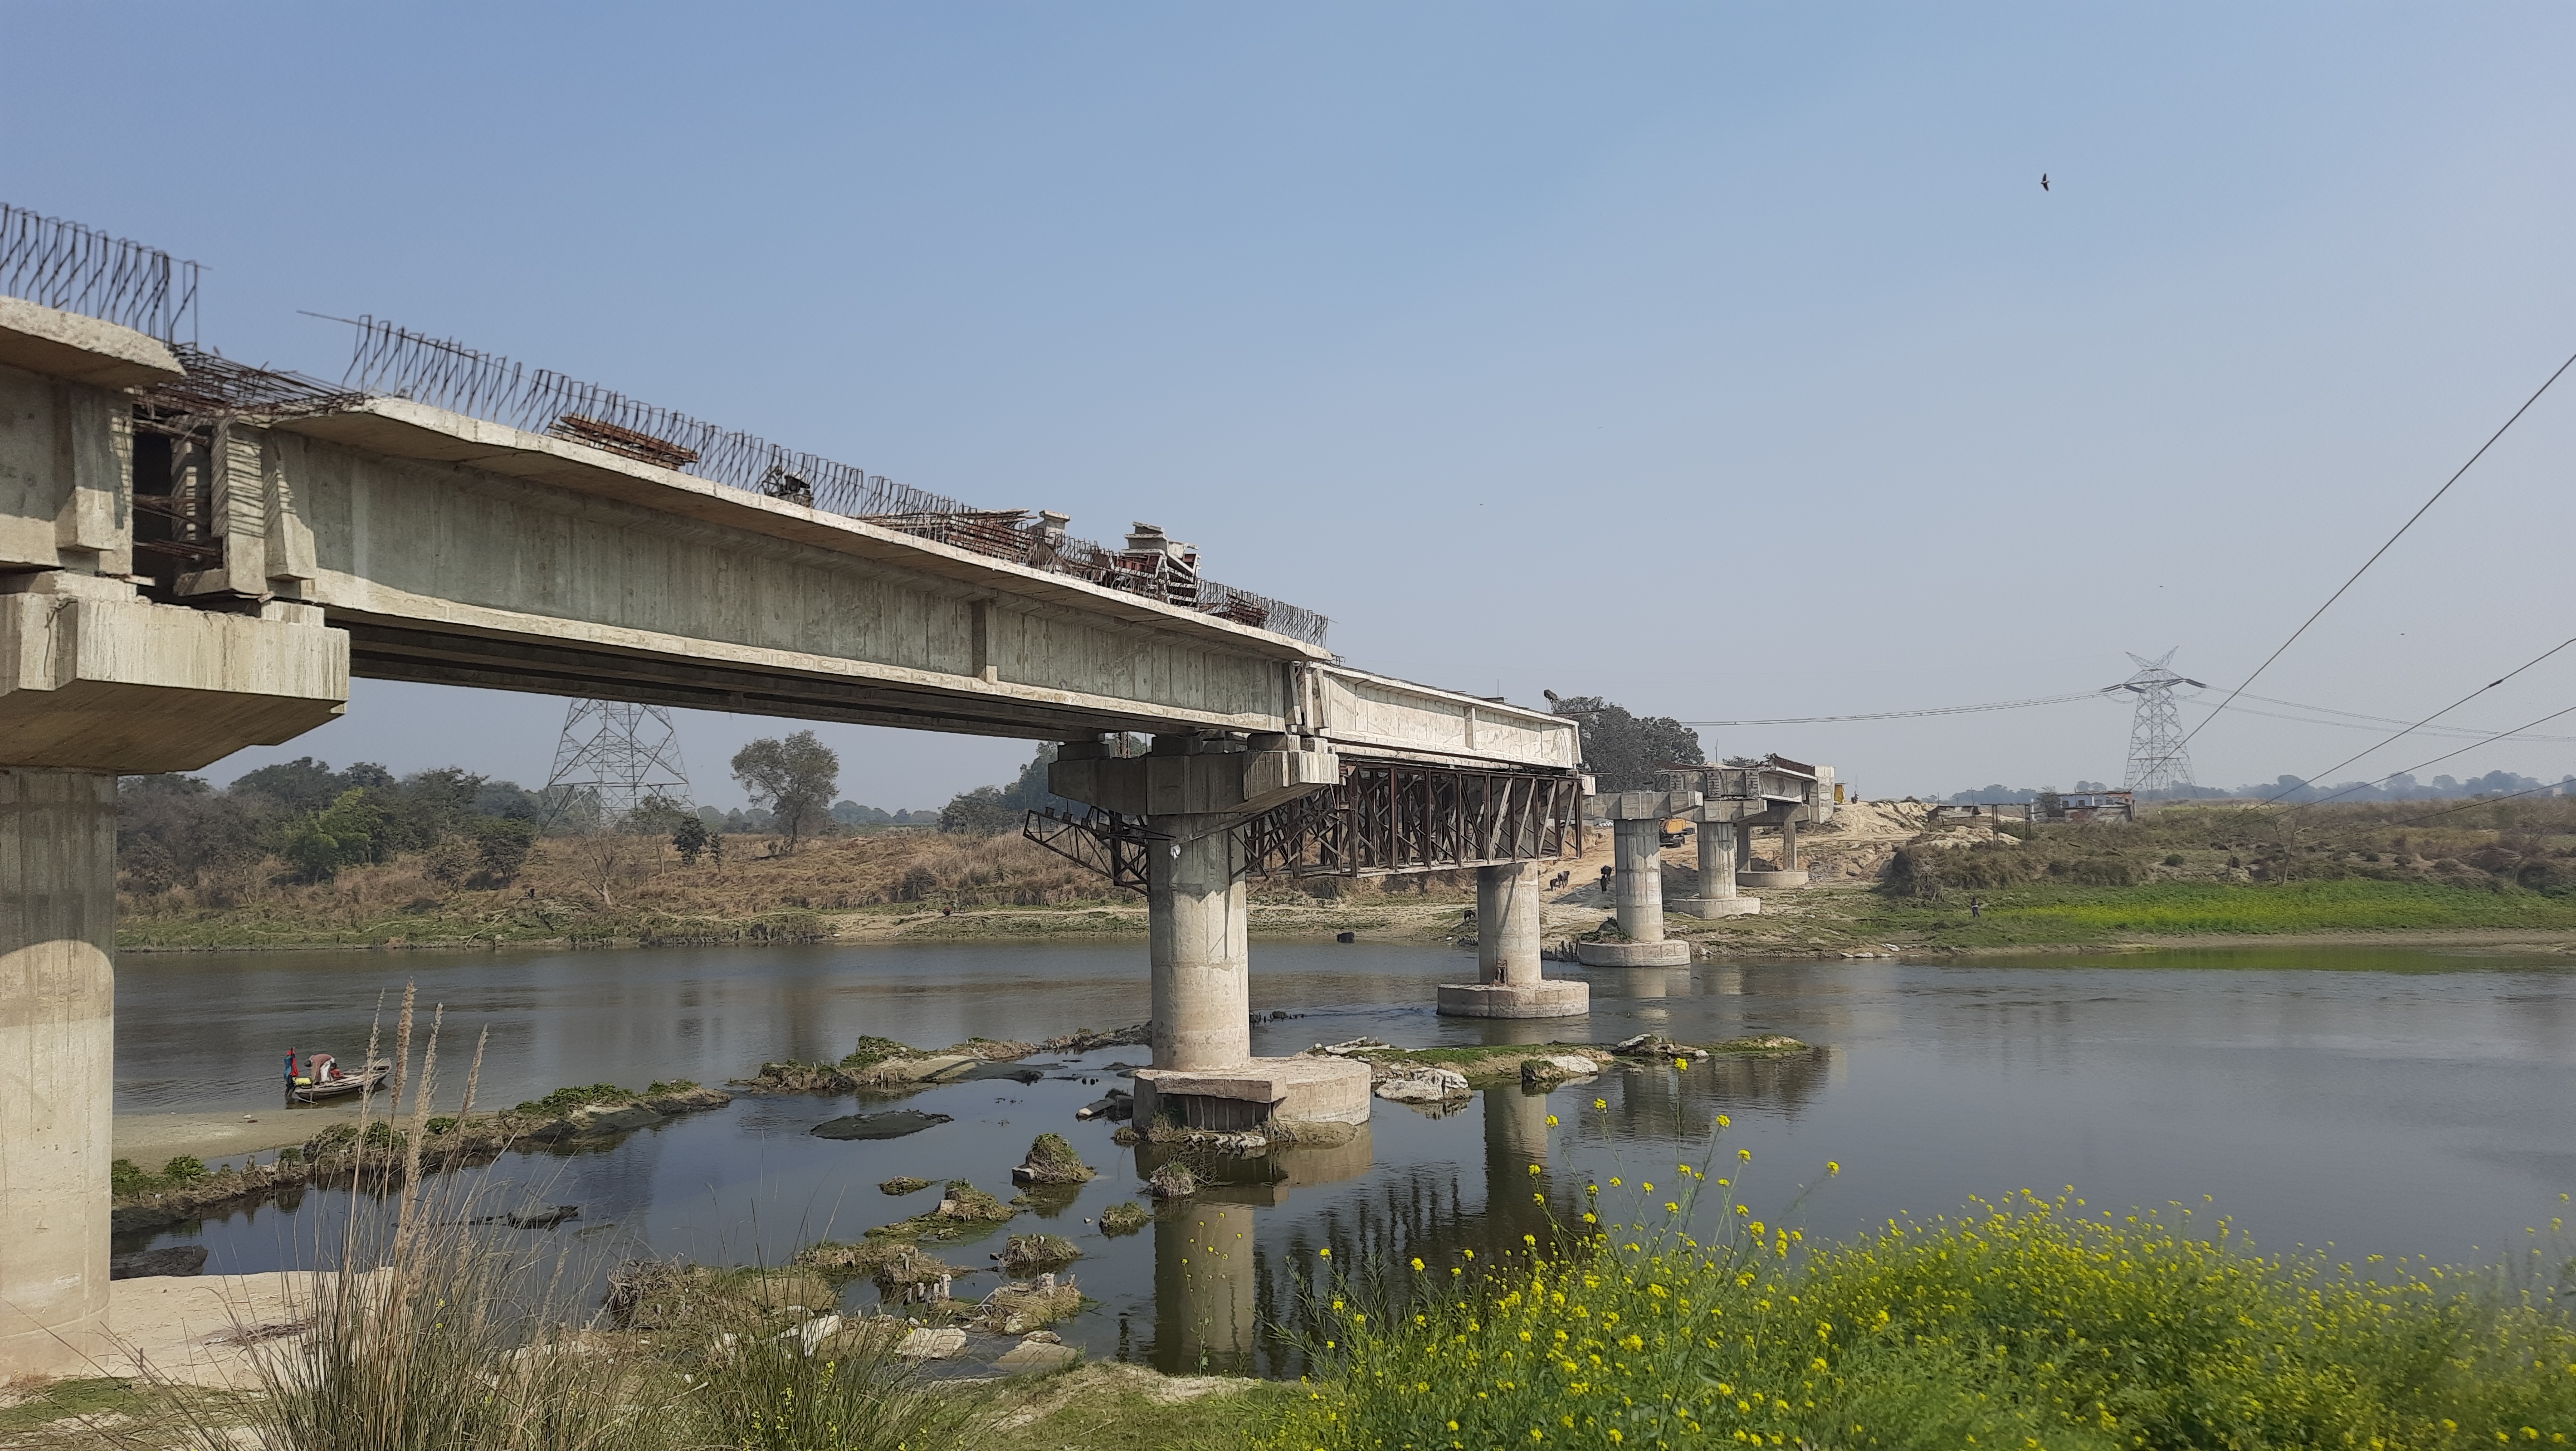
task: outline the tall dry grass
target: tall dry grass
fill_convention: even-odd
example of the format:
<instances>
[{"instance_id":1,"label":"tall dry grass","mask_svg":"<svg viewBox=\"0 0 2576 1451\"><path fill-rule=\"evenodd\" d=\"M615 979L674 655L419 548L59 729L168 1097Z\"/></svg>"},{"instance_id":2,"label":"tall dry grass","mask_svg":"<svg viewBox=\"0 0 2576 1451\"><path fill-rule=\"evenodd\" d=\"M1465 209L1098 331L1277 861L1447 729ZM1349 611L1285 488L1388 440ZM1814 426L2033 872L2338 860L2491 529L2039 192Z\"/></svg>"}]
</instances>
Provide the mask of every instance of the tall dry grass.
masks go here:
<instances>
[{"instance_id":1,"label":"tall dry grass","mask_svg":"<svg viewBox=\"0 0 2576 1451\"><path fill-rule=\"evenodd\" d=\"M592 1277L565 1241L531 1249L525 1233L507 1228L485 1176L428 1174L424 1147L438 1080L439 1011L433 1010L414 1072L415 992L407 986L394 1031L396 1072L384 1093L363 1095L350 1216L287 1311L306 1331L258 1349L251 1395L225 1402L163 1386L167 1415L156 1435L175 1429L202 1451L683 1451L723 1447L811 1451L946 1451L974 1426L973 1403L926 1392L883 1334L838 1345L830 1353L767 1322L721 1315L650 1339L607 1332L588 1300ZM472 1112L484 1048L478 1043L457 1114Z\"/></svg>"}]
</instances>

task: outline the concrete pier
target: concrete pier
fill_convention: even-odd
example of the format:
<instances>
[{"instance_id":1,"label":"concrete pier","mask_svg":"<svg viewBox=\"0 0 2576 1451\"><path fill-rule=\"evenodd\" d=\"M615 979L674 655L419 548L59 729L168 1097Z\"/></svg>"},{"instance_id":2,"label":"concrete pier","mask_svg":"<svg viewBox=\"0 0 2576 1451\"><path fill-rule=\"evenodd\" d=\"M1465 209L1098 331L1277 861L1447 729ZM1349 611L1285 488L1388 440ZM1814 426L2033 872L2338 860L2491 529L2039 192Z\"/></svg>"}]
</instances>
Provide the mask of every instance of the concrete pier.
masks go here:
<instances>
[{"instance_id":1,"label":"concrete pier","mask_svg":"<svg viewBox=\"0 0 2576 1451\"><path fill-rule=\"evenodd\" d=\"M112 1134L113 971L115 776L103 773L0 768L0 1209L10 1232L0 1243L0 1374L43 1369L72 1370L107 1354L109 1177Z\"/></svg>"},{"instance_id":2,"label":"concrete pier","mask_svg":"<svg viewBox=\"0 0 2576 1451\"><path fill-rule=\"evenodd\" d=\"M1562 1017L1584 1014L1589 1010L1589 986L1583 982L1545 979L1542 974L1540 869L1535 862L1477 868L1478 982L1471 984L1444 984L1437 988L1438 1013L1443 1016L1498 1018Z\"/></svg>"},{"instance_id":3,"label":"concrete pier","mask_svg":"<svg viewBox=\"0 0 2576 1451\"><path fill-rule=\"evenodd\" d=\"M1215 815L1174 815L1151 818L1151 830L1171 843L1156 842L1149 851L1149 927L1153 1066L1187 1070L1227 1067L1250 1060L1246 886L1232 863L1233 845L1226 818Z\"/></svg>"},{"instance_id":4,"label":"concrete pier","mask_svg":"<svg viewBox=\"0 0 2576 1451\"><path fill-rule=\"evenodd\" d=\"M1136 1073L1134 1114L1141 1121L1169 1118L1194 1127L1232 1131L1274 1120L1365 1123L1372 1103L1366 1064L1321 1057L1257 1059L1250 1052L1248 914L1240 825L1249 814L1338 778L1338 761L1283 736L1255 750L1241 737L1158 735L1144 757L1109 756L1097 741L1069 742L1049 771L1052 792L1126 816L1145 818L1153 1065Z\"/></svg>"},{"instance_id":5,"label":"concrete pier","mask_svg":"<svg viewBox=\"0 0 2576 1451\"><path fill-rule=\"evenodd\" d=\"M1672 905L1677 911L1703 919L1759 913L1759 898L1739 895L1737 872L1739 834L1749 836L1749 829L1732 820L1709 819L1718 808L1703 807L1697 836L1698 858L1698 896L1676 900Z\"/></svg>"},{"instance_id":6,"label":"concrete pier","mask_svg":"<svg viewBox=\"0 0 2576 1451\"><path fill-rule=\"evenodd\" d=\"M1690 959L1689 943L1666 939L1662 895L1660 834L1667 819L1695 809L1702 803L1699 792L1622 792L1602 798L1602 807L1614 830L1613 900L1619 928L1626 941L1577 943L1577 955L1584 965L1594 967L1665 967L1687 965Z\"/></svg>"}]
</instances>

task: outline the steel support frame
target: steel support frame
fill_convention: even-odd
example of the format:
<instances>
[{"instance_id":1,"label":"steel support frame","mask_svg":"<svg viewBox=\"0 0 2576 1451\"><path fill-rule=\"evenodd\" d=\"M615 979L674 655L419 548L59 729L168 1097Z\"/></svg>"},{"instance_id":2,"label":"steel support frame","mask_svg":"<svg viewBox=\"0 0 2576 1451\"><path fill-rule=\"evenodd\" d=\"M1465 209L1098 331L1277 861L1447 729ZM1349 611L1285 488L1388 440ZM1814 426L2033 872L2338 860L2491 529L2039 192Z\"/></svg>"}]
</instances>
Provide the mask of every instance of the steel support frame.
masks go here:
<instances>
[{"instance_id":1,"label":"steel support frame","mask_svg":"<svg viewBox=\"0 0 2576 1451\"><path fill-rule=\"evenodd\" d=\"M1364 760L1346 763L1341 784L1276 808L1248 822L1245 857L1252 871L1300 876L1370 877L1561 859L1582 854L1581 780L1573 775Z\"/></svg>"}]
</instances>

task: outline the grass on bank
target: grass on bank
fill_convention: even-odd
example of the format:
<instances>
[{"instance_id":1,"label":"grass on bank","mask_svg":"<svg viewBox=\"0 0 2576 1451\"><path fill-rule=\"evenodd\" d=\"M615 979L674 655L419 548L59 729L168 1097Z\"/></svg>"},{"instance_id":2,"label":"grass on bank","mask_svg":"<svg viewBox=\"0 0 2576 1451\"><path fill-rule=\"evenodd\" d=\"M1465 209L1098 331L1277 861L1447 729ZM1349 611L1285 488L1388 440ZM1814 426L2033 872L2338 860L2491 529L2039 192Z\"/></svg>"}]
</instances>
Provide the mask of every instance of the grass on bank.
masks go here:
<instances>
[{"instance_id":1,"label":"grass on bank","mask_svg":"<svg viewBox=\"0 0 2576 1451\"><path fill-rule=\"evenodd\" d=\"M2021 1194L1931 1223L1900 1221L1855 1242L1816 1250L1729 1200L1728 1180L1710 1182L1728 1231L1704 1245L1681 1233L1705 1172L1679 1167L1680 1193L1644 1191L1668 1211L1659 1230L1595 1232L1566 1254L1473 1277L1470 1264L1401 1266L1329 1277L1328 1368L1265 1446L1273 1451L1706 1445L2114 1451L2118 1448L2450 1448L2563 1445L2576 1433L2576 1327L2539 1261L2468 1273L2413 1262L2336 1265L2314 1255L2270 1256L2184 1206L2127 1215L2090 1211L2081 1199Z\"/></svg>"},{"instance_id":2,"label":"grass on bank","mask_svg":"<svg viewBox=\"0 0 2576 1451\"><path fill-rule=\"evenodd\" d=\"M2295 933L2497 929L2576 930L2576 897L2493 888L2349 878L2341 880L2246 884L2165 881L2125 887L2036 884L1974 892L1954 891L1932 901L1873 894L1844 894L1857 907L1854 930L1960 947L2099 942L2127 936L2235 935L2258 936ZM1982 899L1982 915L1971 915L1970 898Z\"/></svg>"}]
</instances>

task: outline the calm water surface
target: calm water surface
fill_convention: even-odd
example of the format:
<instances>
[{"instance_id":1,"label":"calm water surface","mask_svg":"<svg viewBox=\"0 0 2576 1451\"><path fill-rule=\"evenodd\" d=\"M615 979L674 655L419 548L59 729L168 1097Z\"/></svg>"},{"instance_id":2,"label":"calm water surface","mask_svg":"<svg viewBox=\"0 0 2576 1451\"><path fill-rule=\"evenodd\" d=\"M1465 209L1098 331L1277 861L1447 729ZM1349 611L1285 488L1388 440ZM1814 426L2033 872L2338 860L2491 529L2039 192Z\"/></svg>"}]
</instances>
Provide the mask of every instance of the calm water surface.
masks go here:
<instances>
[{"instance_id":1,"label":"calm water surface","mask_svg":"<svg viewBox=\"0 0 2576 1451\"><path fill-rule=\"evenodd\" d=\"M1722 1145L1754 1151L1744 1182L1757 1212L1775 1219L1832 1158L1845 1167L1794 1214L1811 1236L1854 1233L1899 1212L1944 1213L1974 1195L2073 1185L2097 1208L2210 1197L2261 1243L2468 1259L2507 1242L2576 1185L2576 975L2565 958L2380 949L2253 949L1980 964L1833 961L1594 973L1590 1021L1484 1023L1436 1018L1433 985L1472 977L1472 957L1441 949L1261 943L1254 944L1253 1008L1302 1015L1256 1026L1255 1051L1275 1055L1367 1033L1406 1045L1610 1039L1649 1029L1686 1042L1785 1032L1823 1048L1799 1059L1626 1069L1547 1095L1491 1090L1444 1117L1382 1102L1358 1143L1226 1164L1227 1183L1130 1238L1107 1239L1086 1221L1137 1190L1141 1160L1074 1115L1140 1048L1048 1061L1043 1082L946 1085L902 1101L955 1120L902 1140L833 1143L805 1131L859 1105L822 1097L749 1097L580 1155L516 1154L492 1171L514 1199L581 1204L573 1232L603 1257L646 1254L774 1264L813 1238L843 1238L929 1207L930 1194L889 1200L873 1186L896 1174L967 1179L1008 1196L1008 1171L1039 1131L1063 1132L1102 1174L1069 1205L1006 1227L1069 1234L1087 1253L1072 1269L1097 1306L1057 1329L1095 1354L1276 1371L1288 1362L1265 1325L1293 1317L1296 1289L1321 1246L1432 1255L1513 1245L1574 1206L1588 1178L1654 1181L1704 1154L1716 1115L1733 1119ZM277 1110L275 1064L290 1046L359 1057L379 997L417 980L423 1004L445 1004L449 1104L476 1035L490 1028L483 1100L510 1103L565 1084L744 1077L766 1058L837 1059L861 1033L936 1046L974 1035L1034 1039L1147 1015L1144 946L817 947L466 955L351 953L131 956L119 963L118 1111ZM308 1264L347 1196L317 1194L151 1237L208 1244L215 1274ZM984 1263L978 1244L942 1249L953 1263Z\"/></svg>"}]
</instances>

